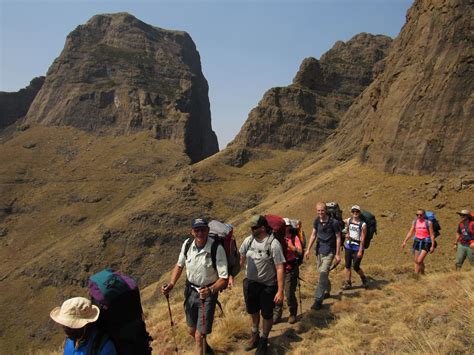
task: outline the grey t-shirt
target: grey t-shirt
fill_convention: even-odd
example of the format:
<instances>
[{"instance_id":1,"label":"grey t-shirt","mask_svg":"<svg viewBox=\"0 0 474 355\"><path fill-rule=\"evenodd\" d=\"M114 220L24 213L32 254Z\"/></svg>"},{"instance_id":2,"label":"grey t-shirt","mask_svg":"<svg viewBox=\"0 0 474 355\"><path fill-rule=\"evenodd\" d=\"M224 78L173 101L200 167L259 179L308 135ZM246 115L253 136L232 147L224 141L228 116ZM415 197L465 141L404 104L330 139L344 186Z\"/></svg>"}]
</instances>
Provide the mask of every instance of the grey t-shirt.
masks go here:
<instances>
[{"instance_id":1,"label":"grey t-shirt","mask_svg":"<svg viewBox=\"0 0 474 355\"><path fill-rule=\"evenodd\" d=\"M285 260L282 248L278 240L271 236L267 236L261 241L259 241L252 236L250 236L245 239L240 248L240 254L246 258L246 276L249 280L258 282L270 286L277 284L276 269L275 265L283 264Z\"/></svg>"}]
</instances>

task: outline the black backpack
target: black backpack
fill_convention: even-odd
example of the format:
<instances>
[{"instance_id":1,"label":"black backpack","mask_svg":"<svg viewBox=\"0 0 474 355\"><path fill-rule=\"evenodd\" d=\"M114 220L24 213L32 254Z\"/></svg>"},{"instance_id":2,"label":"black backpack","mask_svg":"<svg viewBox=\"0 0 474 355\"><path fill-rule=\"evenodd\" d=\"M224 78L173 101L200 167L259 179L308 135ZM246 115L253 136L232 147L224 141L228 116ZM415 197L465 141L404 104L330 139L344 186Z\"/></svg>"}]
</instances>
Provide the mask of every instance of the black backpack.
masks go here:
<instances>
[{"instance_id":1,"label":"black backpack","mask_svg":"<svg viewBox=\"0 0 474 355\"><path fill-rule=\"evenodd\" d=\"M337 202L329 202L327 203L326 204L327 214L331 217L339 222L341 231L345 228L345 223L342 216L342 211L339 206Z\"/></svg>"},{"instance_id":2,"label":"black backpack","mask_svg":"<svg viewBox=\"0 0 474 355\"><path fill-rule=\"evenodd\" d=\"M141 304L139 288L134 280L128 276L110 269L105 269L100 272L93 275L89 278L88 285L91 301L100 308L100 313L98 321L96 323L99 329L98 341L103 341L105 335L112 340L119 355L150 355L152 350L150 346L152 339L146 329L145 323L143 319L143 312Z\"/></svg>"},{"instance_id":3,"label":"black backpack","mask_svg":"<svg viewBox=\"0 0 474 355\"><path fill-rule=\"evenodd\" d=\"M376 218L371 212L363 210L360 215L361 220L366 223L367 227L367 228L364 245L364 249L368 249L373 238L377 231L377 223Z\"/></svg>"}]
</instances>

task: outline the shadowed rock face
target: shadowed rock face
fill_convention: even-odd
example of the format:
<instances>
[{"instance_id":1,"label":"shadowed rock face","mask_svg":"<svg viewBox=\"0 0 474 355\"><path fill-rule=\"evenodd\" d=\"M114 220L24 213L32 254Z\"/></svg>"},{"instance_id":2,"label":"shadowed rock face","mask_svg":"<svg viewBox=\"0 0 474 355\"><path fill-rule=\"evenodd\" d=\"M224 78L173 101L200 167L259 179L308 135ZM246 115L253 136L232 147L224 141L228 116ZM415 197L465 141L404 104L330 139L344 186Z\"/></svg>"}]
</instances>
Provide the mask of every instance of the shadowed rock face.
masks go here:
<instances>
[{"instance_id":1,"label":"shadowed rock face","mask_svg":"<svg viewBox=\"0 0 474 355\"><path fill-rule=\"evenodd\" d=\"M48 125L68 125L102 134L122 134L143 130L151 130L157 139L171 139L184 145L184 149L194 163L218 151L217 137L212 130L208 94L208 84L202 73L199 54L190 36L186 32L170 31L151 26L126 13L95 15L84 25L79 26L68 35L63 51L50 67L43 87L32 104L27 115L27 122L36 122Z\"/></svg>"},{"instance_id":2,"label":"shadowed rock face","mask_svg":"<svg viewBox=\"0 0 474 355\"><path fill-rule=\"evenodd\" d=\"M385 69L365 91L363 95L354 103L344 117L334 141L338 151L347 156L353 156L355 152L360 155L361 160L384 171L403 174L450 173L473 172L474 142L472 135L474 128L472 62L472 37L470 26L472 15L472 6L469 1L460 0L416 1L407 14L407 21L400 34L394 42L385 60Z\"/></svg>"},{"instance_id":3,"label":"shadowed rock face","mask_svg":"<svg viewBox=\"0 0 474 355\"><path fill-rule=\"evenodd\" d=\"M44 82L44 77L37 77L32 80L28 86L16 92L0 92L0 129L5 127L13 123L26 115L31 104Z\"/></svg>"},{"instance_id":4,"label":"shadowed rock face","mask_svg":"<svg viewBox=\"0 0 474 355\"><path fill-rule=\"evenodd\" d=\"M257 147L263 145L279 149L298 148L313 150L325 142L327 137L337 128L342 115L349 107L353 101L371 82L380 65L375 65L384 57L391 42L389 37L380 35L376 36L361 32L346 43L339 41L326 53L318 60L314 58L306 58L302 63L291 85L287 87L273 88L267 91L257 107L252 110L244 126L231 145L237 145Z\"/></svg>"}]
</instances>

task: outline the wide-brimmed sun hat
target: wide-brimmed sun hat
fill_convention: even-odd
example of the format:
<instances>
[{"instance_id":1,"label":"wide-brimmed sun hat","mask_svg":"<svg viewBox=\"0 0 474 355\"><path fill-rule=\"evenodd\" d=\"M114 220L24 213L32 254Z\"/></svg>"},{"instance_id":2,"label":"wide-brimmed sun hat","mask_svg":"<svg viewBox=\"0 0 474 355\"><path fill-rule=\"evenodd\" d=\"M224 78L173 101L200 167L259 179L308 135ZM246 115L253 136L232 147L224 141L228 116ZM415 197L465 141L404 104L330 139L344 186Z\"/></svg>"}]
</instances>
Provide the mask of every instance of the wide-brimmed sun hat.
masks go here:
<instances>
[{"instance_id":1,"label":"wide-brimmed sun hat","mask_svg":"<svg viewBox=\"0 0 474 355\"><path fill-rule=\"evenodd\" d=\"M65 301L60 307L56 307L51 311L50 316L55 322L67 327L75 329L81 328L90 323L94 322L98 319L100 311L98 307L92 304L91 301L83 297L75 297Z\"/></svg>"},{"instance_id":2,"label":"wide-brimmed sun hat","mask_svg":"<svg viewBox=\"0 0 474 355\"><path fill-rule=\"evenodd\" d=\"M469 215L470 213L470 211L466 209L464 209L459 212L457 212L457 214L462 215Z\"/></svg>"}]
</instances>

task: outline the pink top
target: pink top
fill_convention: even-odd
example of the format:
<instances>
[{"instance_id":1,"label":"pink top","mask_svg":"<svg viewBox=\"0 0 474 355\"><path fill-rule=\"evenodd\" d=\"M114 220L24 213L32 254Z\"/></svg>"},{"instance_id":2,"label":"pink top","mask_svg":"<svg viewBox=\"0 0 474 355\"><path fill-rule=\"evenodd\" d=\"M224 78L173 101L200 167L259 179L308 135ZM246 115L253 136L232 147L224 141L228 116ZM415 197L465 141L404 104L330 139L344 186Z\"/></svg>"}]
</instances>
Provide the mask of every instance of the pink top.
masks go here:
<instances>
[{"instance_id":1,"label":"pink top","mask_svg":"<svg viewBox=\"0 0 474 355\"><path fill-rule=\"evenodd\" d=\"M430 233L428 228L427 230L427 224L425 219L421 221L418 218L415 223L415 237L419 239L430 238Z\"/></svg>"},{"instance_id":2,"label":"pink top","mask_svg":"<svg viewBox=\"0 0 474 355\"><path fill-rule=\"evenodd\" d=\"M288 270L292 270L294 266L293 266L291 262L295 260L297 258L297 254L288 248L285 257L286 261L285 270L290 271ZM298 236L294 236L294 246L298 248L302 248L301 243ZM293 244L291 240L291 236L287 234L285 237L287 244Z\"/></svg>"}]
</instances>

